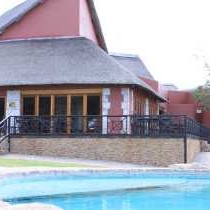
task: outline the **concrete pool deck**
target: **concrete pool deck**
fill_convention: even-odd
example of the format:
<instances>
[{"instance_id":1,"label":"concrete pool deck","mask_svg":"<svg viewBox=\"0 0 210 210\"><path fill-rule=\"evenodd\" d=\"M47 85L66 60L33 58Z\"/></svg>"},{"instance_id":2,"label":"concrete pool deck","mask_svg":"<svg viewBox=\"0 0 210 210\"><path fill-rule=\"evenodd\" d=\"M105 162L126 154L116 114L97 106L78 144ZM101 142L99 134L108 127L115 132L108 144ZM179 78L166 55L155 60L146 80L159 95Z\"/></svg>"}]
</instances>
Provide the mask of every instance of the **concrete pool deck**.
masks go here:
<instances>
[{"instance_id":1,"label":"concrete pool deck","mask_svg":"<svg viewBox=\"0 0 210 210\"><path fill-rule=\"evenodd\" d=\"M92 170L128 170L162 170L187 169L185 170L192 169L194 170L199 169L210 170L210 153L208 152L202 152L201 154L200 152L192 163L182 164L176 164L170 165L167 167L158 167L146 165L134 164L124 163L112 161L100 160L92 160L74 159L55 157L36 156L30 155L24 155L12 154L4 155L0 156L1 158L5 159L24 160L28 160L43 161L57 163L67 163L79 165L75 168L73 167L60 168L40 167L1 167L0 165L0 175L7 173L7 174L13 172L28 172L36 170L44 171L48 171L53 169L58 170L67 171ZM80 168L79 166L80 164L81 166Z\"/></svg>"},{"instance_id":2,"label":"concrete pool deck","mask_svg":"<svg viewBox=\"0 0 210 210\"><path fill-rule=\"evenodd\" d=\"M34 160L51 162L60 163L68 163L81 165L81 167L64 167L66 168L60 167L56 168L44 167L0 167L0 176L11 174L34 173L48 172L59 171L63 172L74 171L72 172L87 171L131 171L137 172L146 171L174 171L179 170L202 171L210 171L210 153L202 153L197 157L193 163L183 164L174 164L167 167L158 167L136 164L122 163L113 161L97 160L87 160L79 159L59 158L53 157L33 156L12 154L0 156L5 159L26 160Z\"/></svg>"},{"instance_id":3,"label":"concrete pool deck","mask_svg":"<svg viewBox=\"0 0 210 210\"><path fill-rule=\"evenodd\" d=\"M76 159L63 158L57 157L59 158L53 157L47 157L39 156L25 155L11 154L7 154L9 155L4 155L0 156L2 158L6 159L29 160L44 161L58 163L66 163L77 164L83 166L83 169L85 165L86 166L94 168L115 168L113 169L120 168L129 168L127 169L134 168L151 167L153 166L149 166L137 164L122 163L114 161L98 160L94 160Z\"/></svg>"},{"instance_id":4,"label":"concrete pool deck","mask_svg":"<svg viewBox=\"0 0 210 210\"><path fill-rule=\"evenodd\" d=\"M5 176L9 174L37 173L54 172L60 171L61 172L66 172L93 171L105 171L120 170L118 171L127 170L141 170L147 168L154 168L154 167L142 165L133 164L125 163L121 163L112 161L90 160L75 159L61 158L50 157L32 156L9 154L10 155L6 155L0 156L4 159L26 160L31 160L44 161L58 163L65 163L78 164L78 166L79 167L57 167L59 168L52 167L54 168L48 167L1 167L0 165L0 176ZM81 166L80 168L79 166L80 164Z\"/></svg>"}]
</instances>

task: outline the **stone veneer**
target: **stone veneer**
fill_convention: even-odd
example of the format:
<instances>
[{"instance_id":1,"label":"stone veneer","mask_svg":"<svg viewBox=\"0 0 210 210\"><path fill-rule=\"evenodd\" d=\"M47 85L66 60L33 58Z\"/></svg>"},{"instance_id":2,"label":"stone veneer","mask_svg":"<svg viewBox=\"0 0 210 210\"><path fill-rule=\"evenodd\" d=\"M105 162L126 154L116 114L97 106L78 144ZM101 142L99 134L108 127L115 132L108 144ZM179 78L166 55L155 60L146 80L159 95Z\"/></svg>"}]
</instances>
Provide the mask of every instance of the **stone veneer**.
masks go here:
<instances>
[{"instance_id":1,"label":"stone veneer","mask_svg":"<svg viewBox=\"0 0 210 210\"><path fill-rule=\"evenodd\" d=\"M204 152L210 152L210 145L207 141L203 141L202 143L201 141L201 151Z\"/></svg>"},{"instance_id":2,"label":"stone veneer","mask_svg":"<svg viewBox=\"0 0 210 210\"><path fill-rule=\"evenodd\" d=\"M7 139L5 139L0 145L0 155L7 154L8 153L9 145Z\"/></svg>"},{"instance_id":3,"label":"stone veneer","mask_svg":"<svg viewBox=\"0 0 210 210\"><path fill-rule=\"evenodd\" d=\"M188 138L187 141L187 162L190 163L192 162L197 154L202 151L201 145L202 143L202 141L193 139L192 138Z\"/></svg>"},{"instance_id":4,"label":"stone veneer","mask_svg":"<svg viewBox=\"0 0 210 210\"><path fill-rule=\"evenodd\" d=\"M184 163L184 139L149 139L127 138L12 138L11 141L11 152L13 153L31 155L52 156L56 156L74 158L90 159L95 160L106 160L133 163L153 165L160 166L167 166L171 164L180 163ZM188 162L192 161L192 160L197 153L200 152L200 141L195 139L188 139L188 149L187 156Z\"/></svg>"}]
</instances>

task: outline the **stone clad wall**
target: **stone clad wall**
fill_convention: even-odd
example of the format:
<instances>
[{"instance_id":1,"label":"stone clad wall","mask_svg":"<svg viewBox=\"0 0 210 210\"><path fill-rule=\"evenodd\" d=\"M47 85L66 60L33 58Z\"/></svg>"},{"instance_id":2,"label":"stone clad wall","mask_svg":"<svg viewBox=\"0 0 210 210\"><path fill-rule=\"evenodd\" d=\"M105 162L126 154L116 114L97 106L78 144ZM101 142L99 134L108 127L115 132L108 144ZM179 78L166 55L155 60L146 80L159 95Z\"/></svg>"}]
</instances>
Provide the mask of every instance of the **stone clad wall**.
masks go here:
<instances>
[{"instance_id":1,"label":"stone clad wall","mask_svg":"<svg viewBox=\"0 0 210 210\"><path fill-rule=\"evenodd\" d=\"M8 153L9 146L8 141L6 138L0 145L0 155L3 155Z\"/></svg>"},{"instance_id":2,"label":"stone clad wall","mask_svg":"<svg viewBox=\"0 0 210 210\"><path fill-rule=\"evenodd\" d=\"M194 159L197 154L202 151L201 144L202 146L202 141L196 139L188 138L187 141L187 161L188 163L193 162Z\"/></svg>"},{"instance_id":3,"label":"stone clad wall","mask_svg":"<svg viewBox=\"0 0 210 210\"><path fill-rule=\"evenodd\" d=\"M203 141L202 143L201 141L201 151L204 152L210 152L210 145L207 141Z\"/></svg>"},{"instance_id":4,"label":"stone clad wall","mask_svg":"<svg viewBox=\"0 0 210 210\"><path fill-rule=\"evenodd\" d=\"M131 163L145 164L150 165L163 166L167 166L171 164L180 163L184 162L184 139L149 139L127 138L12 138L11 141L11 153L31 155L50 156L56 156L73 158L77 158L97 160L107 160ZM201 144L199 140L193 139L188 139L188 144L187 159L190 163L194 158L196 154L200 152L201 148Z\"/></svg>"},{"instance_id":5,"label":"stone clad wall","mask_svg":"<svg viewBox=\"0 0 210 210\"><path fill-rule=\"evenodd\" d=\"M167 166L171 164L180 163L184 163L184 139L149 139L127 138L12 138L11 141L11 153L32 155L51 156L56 156L73 158L77 158L97 160L107 160L123 162L143 164L153 165L160 166ZM188 162L191 162L196 154L200 151L200 140L190 139L188 141L188 150L187 154Z\"/></svg>"}]
</instances>

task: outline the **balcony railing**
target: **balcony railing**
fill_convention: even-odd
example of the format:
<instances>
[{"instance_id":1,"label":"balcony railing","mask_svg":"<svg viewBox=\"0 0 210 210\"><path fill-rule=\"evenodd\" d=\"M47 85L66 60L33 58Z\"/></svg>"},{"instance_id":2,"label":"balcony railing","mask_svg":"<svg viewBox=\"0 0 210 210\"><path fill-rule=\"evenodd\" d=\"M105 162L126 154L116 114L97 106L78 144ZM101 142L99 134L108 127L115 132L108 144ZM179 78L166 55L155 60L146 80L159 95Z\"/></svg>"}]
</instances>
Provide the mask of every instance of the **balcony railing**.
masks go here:
<instances>
[{"instance_id":1,"label":"balcony railing","mask_svg":"<svg viewBox=\"0 0 210 210\"><path fill-rule=\"evenodd\" d=\"M11 117L7 118L0 122L0 145L5 139L6 138L10 135L10 118Z\"/></svg>"},{"instance_id":2,"label":"balcony railing","mask_svg":"<svg viewBox=\"0 0 210 210\"><path fill-rule=\"evenodd\" d=\"M170 138L180 138L190 136L198 137L205 140L210 140L210 129L183 115L170 115L150 116L146 115L144 116L134 115L112 116L81 116L12 116L3 121L0 125L0 137L9 136L17 137L18 136L67 136L71 137L84 136L95 136L99 137L108 136L122 136L141 137L143 138L148 137L159 138L163 137Z\"/></svg>"}]
</instances>

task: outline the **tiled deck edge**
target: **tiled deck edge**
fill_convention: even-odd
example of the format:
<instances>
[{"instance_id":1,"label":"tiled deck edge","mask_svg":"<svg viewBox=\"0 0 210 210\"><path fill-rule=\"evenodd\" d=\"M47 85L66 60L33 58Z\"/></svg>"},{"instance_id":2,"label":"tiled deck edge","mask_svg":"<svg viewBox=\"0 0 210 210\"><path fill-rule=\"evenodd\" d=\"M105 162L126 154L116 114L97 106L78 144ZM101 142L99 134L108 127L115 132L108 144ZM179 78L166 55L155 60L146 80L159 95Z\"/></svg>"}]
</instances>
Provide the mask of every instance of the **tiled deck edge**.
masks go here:
<instances>
[{"instance_id":1,"label":"tiled deck edge","mask_svg":"<svg viewBox=\"0 0 210 210\"><path fill-rule=\"evenodd\" d=\"M210 175L210 170L208 169L180 169L160 168L142 168L140 169L46 169L42 170L38 169L34 169L28 170L21 169L20 171L11 171L0 173L0 178L4 178L10 176L10 177L15 176L19 176L36 175L34 174L41 175L49 174L52 175L60 174L79 175L93 175L108 174L113 175L130 174L136 175L141 174L155 174L159 175L163 174L178 175L191 175L189 174L196 175Z\"/></svg>"}]
</instances>

